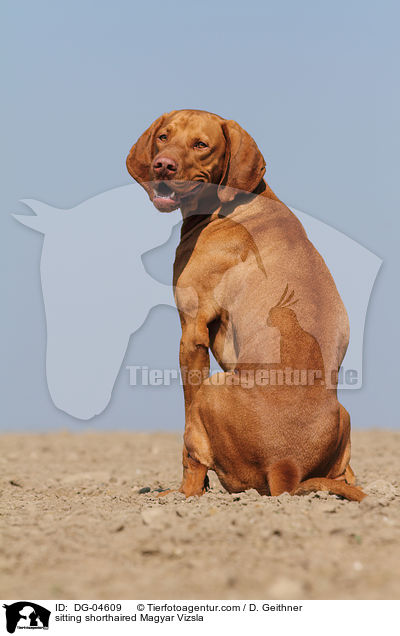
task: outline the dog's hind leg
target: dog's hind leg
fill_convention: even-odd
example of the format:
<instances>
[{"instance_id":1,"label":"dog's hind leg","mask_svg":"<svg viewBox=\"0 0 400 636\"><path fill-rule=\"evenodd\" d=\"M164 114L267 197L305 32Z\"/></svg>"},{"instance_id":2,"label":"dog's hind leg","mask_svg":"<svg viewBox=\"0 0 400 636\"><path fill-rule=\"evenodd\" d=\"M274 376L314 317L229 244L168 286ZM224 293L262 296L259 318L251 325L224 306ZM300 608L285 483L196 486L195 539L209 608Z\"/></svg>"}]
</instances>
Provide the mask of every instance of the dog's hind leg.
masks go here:
<instances>
[{"instance_id":1,"label":"dog's hind leg","mask_svg":"<svg viewBox=\"0 0 400 636\"><path fill-rule=\"evenodd\" d=\"M312 492L325 491L345 498L351 501L361 501L367 496L361 489L354 486L355 476L349 464L350 456L350 416L341 404L340 406L340 440L337 460L329 473L331 477L323 477L313 478L300 482L301 474L296 462L290 459L275 462L267 472L271 495L276 495L286 491L293 495L303 495Z\"/></svg>"},{"instance_id":2,"label":"dog's hind leg","mask_svg":"<svg viewBox=\"0 0 400 636\"><path fill-rule=\"evenodd\" d=\"M313 478L300 482L300 470L298 464L292 458L277 461L270 466L267 471L267 476L270 493L274 497L286 492L292 495L304 495L313 492L325 491L345 498L352 501L361 501L367 496L361 489L349 484L342 480L338 480L324 477L318 478Z\"/></svg>"},{"instance_id":3,"label":"dog's hind leg","mask_svg":"<svg viewBox=\"0 0 400 636\"><path fill-rule=\"evenodd\" d=\"M285 492L290 492L300 484L301 475L299 466L295 460L291 458L280 460L273 463L267 470L267 480L271 496L277 496Z\"/></svg>"},{"instance_id":4,"label":"dog's hind leg","mask_svg":"<svg viewBox=\"0 0 400 636\"><path fill-rule=\"evenodd\" d=\"M354 486L356 482L355 475L349 463L351 454L350 423L350 416L346 409L340 403L339 419L339 442L337 452L337 458L327 476L336 480L344 481L348 484Z\"/></svg>"}]
</instances>

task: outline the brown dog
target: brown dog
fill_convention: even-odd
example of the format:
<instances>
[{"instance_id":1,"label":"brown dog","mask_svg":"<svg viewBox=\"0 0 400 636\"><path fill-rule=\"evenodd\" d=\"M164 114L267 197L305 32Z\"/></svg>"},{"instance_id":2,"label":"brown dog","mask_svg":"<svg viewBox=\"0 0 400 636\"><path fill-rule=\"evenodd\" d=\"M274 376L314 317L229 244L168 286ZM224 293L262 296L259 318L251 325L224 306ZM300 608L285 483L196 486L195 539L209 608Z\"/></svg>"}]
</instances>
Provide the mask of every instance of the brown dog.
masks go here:
<instances>
[{"instance_id":1,"label":"brown dog","mask_svg":"<svg viewBox=\"0 0 400 636\"><path fill-rule=\"evenodd\" d=\"M175 296L182 327L180 362L184 385L186 421L183 456L183 480L180 490L187 496L203 494L208 486L207 470L213 469L229 493L254 488L261 494L300 493L323 489L359 501L366 495L354 485L354 475L350 467L350 416L337 400L337 374L348 344L349 328L347 314L332 278L322 258L309 241L300 222L264 182L265 162L255 142L237 123L203 111L183 110L163 115L153 123L132 148L127 159L128 171L147 191L155 206L164 213L180 207L184 221L174 266ZM225 372L209 377L209 347Z\"/></svg>"}]
</instances>

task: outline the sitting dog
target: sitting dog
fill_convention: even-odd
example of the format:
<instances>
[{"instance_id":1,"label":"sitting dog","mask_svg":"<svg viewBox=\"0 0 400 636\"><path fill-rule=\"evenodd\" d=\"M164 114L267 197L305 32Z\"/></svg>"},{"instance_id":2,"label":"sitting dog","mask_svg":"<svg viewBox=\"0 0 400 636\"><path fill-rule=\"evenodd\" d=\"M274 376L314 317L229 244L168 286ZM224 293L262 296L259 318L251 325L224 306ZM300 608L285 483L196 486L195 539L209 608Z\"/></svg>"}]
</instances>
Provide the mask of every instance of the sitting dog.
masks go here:
<instances>
[{"instance_id":1,"label":"sitting dog","mask_svg":"<svg viewBox=\"0 0 400 636\"><path fill-rule=\"evenodd\" d=\"M180 207L183 217L181 236L174 265L174 290L181 323L180 365L183 379L186 417L183 456L183 479L180 491L187 496L203 494L208 486L207 470L214 470L229 493L253 488L263 495L277 495L286 491L293 495L322 489L359 502L365 495L355 484L354 474L350 467L350 417L337 398L337 376L348 344L349 327L347 314L326 264L309 240L300 222L264 182L265 162L254 140L237 123L204 111L182 110L162 115L143 134L132 148L127 159L128 171L146 190L159 212L169 212ZM224 371L209 378L209 348Z\"/></svg>"}]
</instances>

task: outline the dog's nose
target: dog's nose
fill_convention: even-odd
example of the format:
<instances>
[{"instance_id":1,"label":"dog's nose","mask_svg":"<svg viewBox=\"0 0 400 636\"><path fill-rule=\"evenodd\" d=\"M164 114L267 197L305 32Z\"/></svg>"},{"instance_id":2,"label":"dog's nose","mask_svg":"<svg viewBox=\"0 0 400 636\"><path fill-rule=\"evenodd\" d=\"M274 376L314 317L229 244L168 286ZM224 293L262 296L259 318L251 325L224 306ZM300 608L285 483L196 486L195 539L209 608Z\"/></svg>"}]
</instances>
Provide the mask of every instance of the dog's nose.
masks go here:
<instances>
[{"instance_id":1,"label":"dog's nose","mask_svg":"<svg viewBox=\"0 0 400 636\"><path fill-rule=\"evenodd\" d=\"M177 162L173 159L169 157L163 156L162 157L158 157L154 160L153 165L153 170L156 176L161 177L169 176L173 174L177 171Z\"/></svg>"}]
</instances>

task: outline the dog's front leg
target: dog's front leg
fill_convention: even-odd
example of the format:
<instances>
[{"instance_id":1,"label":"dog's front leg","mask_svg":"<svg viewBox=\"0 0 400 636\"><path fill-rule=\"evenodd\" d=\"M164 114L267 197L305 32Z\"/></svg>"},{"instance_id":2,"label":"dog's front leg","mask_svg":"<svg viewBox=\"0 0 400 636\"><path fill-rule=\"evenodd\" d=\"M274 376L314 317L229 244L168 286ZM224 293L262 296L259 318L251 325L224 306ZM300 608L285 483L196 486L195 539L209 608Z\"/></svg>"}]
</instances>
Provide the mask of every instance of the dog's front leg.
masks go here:
<instances>
[{"instance_id":1,"label":"dog's front leg","mask_svg":"<svg viewBox=\"0 0 400 636\"><path fill-rule=\"evenodd\" d=\"M210 369L209 350L209 333L207 323L205 316L197 316L195 319L182 319L182 335L180 345L180 366L183 384L185 404L185 417L187 422L189 409L196 393L199 389L204 379L208 378Z\"/></svg>"},{"instance_id":2,"label":"dog's front leg","mask_svg":"<svg viewBox=\"0 0 400 636\"><path fill-rule=\"evenodd\" d=\"M180 345L180 366L183 384L185 405L185 429L188 422L190 406L193 402L194 398L202 383L209 375L210 368L209 349L209 334L206 315L199 313L196 318L188 318L181 315L182 333ZM204 493L208 486L207 468L189 456L186 445L183 447L183 477L180 489L186 496L199 495Z\"/></svg>"},{"instance_id":3,"label":"dog's front leg","mask_svg":"<svg viewBox=\"0 0 400 636\"><path fill-rule=\"evenodd\" d=\"M180 345L180 365L183 384L185 404L185 429L188 422L190 406L204 379L208 378L210 365L209 356L209 334L205 315L199 315L195 318L186 318L181 313L182 335ZM185 444L183 451L183 478L179 491L184 493L186 497L203 494L208 486L207 468L190 457ZM163 496L175 491L167 489L158 495Z\"/></svg>"}]
</instances>

